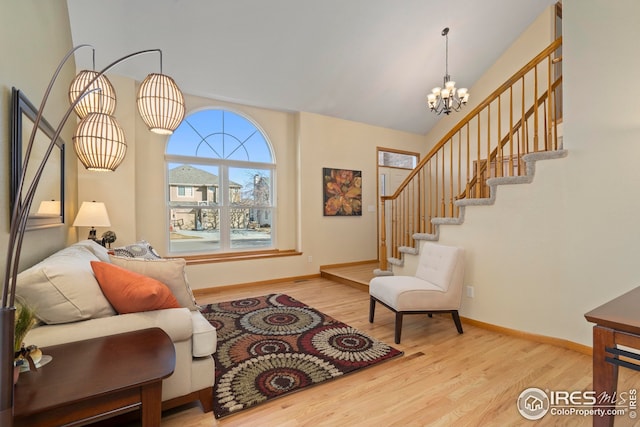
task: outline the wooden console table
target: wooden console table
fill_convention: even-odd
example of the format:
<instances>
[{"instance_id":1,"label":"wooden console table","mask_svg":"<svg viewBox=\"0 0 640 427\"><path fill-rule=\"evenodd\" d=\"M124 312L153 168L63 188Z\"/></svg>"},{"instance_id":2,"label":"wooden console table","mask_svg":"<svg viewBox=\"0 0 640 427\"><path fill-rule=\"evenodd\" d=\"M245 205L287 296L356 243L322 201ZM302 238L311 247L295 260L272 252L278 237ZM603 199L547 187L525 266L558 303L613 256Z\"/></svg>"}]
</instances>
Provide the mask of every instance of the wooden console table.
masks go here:
<instances>
[{"instance_id":1,"label":"wooden console table","mask_svg":"<svg viewBox=\"0 0 640 427\"><path fill-rule=\"evenodd\" d=\"M617 344L640 350L640 286L604 304L585 314L587 321L597 324L593 327L593 389L598 397L604 391L610 396L617 391L618 367L621 366L640 371L640 357L636 355L617 348ZM613 426L614 416L610 415L601 416L593 415L593 426ZM615 409L615 404L610 406Z\"/></svg>"},{"instance_id":2,"label":"wooden console table","mask_svg":"<svg viewBox=\"0 0 640 427\"><path fill-rule=\"evenodd\" d=\"M39 426L80 425L97 421L137 409L141 410L142 426L160 426L162 380L172 374L175 366L175 349L168 335L158 327L43 348L43 353L53 357L52 361L36 371L21 373L14 393L14 426Z\"/></svg>"}]
</instances>

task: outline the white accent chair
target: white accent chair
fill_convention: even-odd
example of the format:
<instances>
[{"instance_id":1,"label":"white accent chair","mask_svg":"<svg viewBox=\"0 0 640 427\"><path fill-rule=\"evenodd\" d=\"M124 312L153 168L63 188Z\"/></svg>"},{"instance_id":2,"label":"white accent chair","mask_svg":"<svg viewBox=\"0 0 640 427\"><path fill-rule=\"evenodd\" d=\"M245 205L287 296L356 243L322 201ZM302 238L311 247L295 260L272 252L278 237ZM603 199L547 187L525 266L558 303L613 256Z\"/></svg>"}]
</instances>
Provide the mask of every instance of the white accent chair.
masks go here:
<instances>
[{"instance_id":1,"label":"white accent chair","mask_svg":"<svg viewBox=\"0 0 640 427\"><path fill-rule=\"evenodd\" d=\"M458 247L448 246L432 243L424 243L422 247L419 262L415 276L382 276L372 279L369 286L370 302L369 322L373 324L376 301L396 313L395 326L395 343L400 344L403 314L428 314L431 318L433 313L451 313L459 334L463 333L458 311L461 305L464 274L464 249Z\"/></svg>"}]
</instances>

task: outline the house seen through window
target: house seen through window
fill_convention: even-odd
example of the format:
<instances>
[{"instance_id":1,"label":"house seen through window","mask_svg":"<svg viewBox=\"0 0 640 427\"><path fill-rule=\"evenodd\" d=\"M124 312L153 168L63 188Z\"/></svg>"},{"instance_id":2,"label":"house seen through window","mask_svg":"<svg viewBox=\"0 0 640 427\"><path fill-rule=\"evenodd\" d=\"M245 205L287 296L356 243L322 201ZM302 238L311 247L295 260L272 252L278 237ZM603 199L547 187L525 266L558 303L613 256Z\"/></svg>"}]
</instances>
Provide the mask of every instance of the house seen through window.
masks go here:
<instances>
[{"instance_id":1,"label":"house seen through window","mask_svg":"<svg viewBox=\"0 0 640 427\"><path fill-rule=\"evenodd\" d=\"M261 130L249 119L231 111L219 109L208 109L193 113L187 116L169 139L165 155L168 181L168 203L170 252L175 253L207 253L240 250L259 250L271 248L275 245L273 228L275 212L273 197L275 163L270 144Z\"/></svg>"}]
</instances>

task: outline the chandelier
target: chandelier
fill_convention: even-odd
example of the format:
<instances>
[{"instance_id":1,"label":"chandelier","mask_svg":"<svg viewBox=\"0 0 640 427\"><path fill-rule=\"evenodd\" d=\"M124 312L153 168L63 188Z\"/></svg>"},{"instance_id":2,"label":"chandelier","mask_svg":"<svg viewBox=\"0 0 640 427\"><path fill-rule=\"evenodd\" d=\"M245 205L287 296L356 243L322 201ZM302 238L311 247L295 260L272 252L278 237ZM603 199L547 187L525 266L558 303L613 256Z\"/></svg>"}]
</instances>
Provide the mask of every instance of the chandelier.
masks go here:
<instances>
[{"instance_id":1,"label":"chandelier","mask_svg":"<svg viewBox=\"0 0 640 427\"><path fill-rule=\"evenodd\" d=\"M466 104L469 98L469 93L466 88L461 88L456 90L455 83L448 73L448 38L449 28L445 27L440 34L446 38L445 74L443 80L443 88L437 87L432 89L432 93L427 96L428 105L431 111L439 115L443 113L448 115L453 111L459 111L462 106Z\"/></svg>"}]
</instances>

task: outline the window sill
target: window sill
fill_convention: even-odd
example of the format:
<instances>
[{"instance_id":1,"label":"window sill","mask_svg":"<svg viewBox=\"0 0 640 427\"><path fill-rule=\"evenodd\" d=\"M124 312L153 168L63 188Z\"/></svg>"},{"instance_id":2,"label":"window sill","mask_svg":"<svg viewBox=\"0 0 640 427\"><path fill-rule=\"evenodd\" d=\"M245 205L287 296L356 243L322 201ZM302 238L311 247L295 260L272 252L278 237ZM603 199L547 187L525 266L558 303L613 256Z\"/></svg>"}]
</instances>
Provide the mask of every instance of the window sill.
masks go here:
<instances>
[{"instance_id":1,"label":"window sill","mask_svg":"<svg viewBox=\"0 0 640 427\"><path fill-rule=\"evenodd\" d=\"M181 258L185 259L187 265L194 265L214 263L238 261L259 259L302 255L302 252L295 250L283 250L273 249L273 250L241 252L237 252L217 254L195 255L181 257L177 256L167 257L168 258Z\"/></svg>"}]
</instances>

